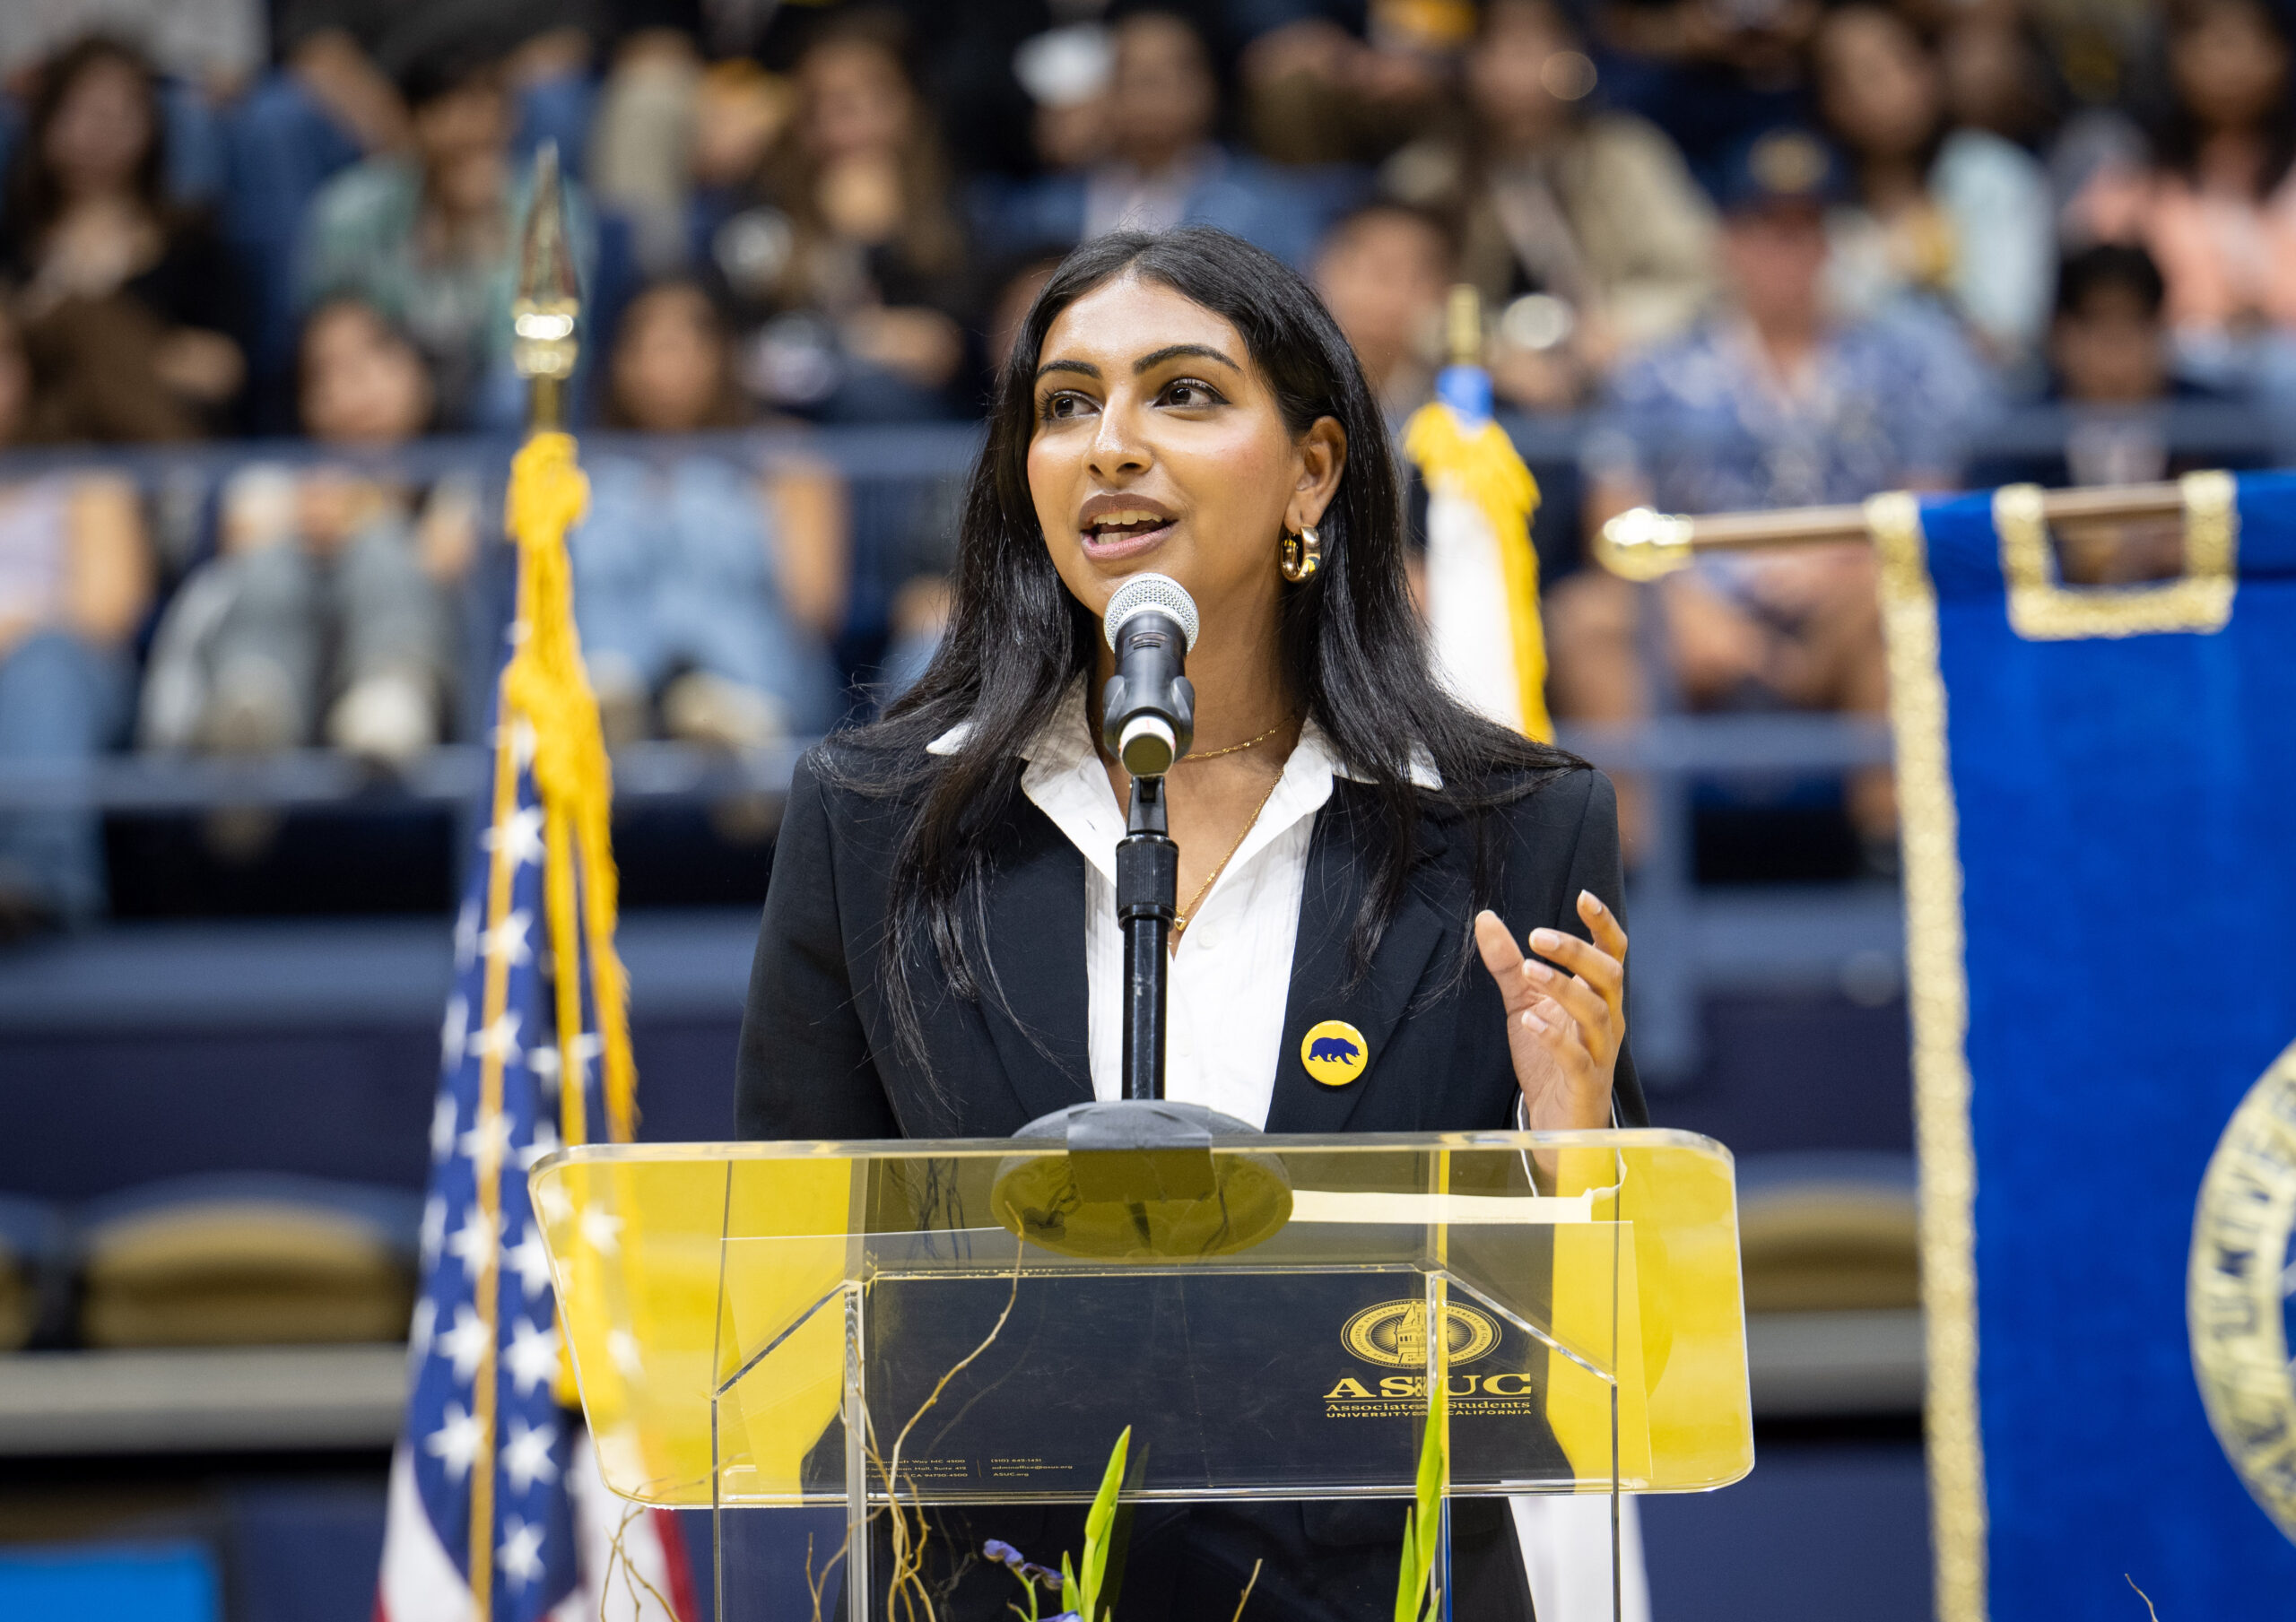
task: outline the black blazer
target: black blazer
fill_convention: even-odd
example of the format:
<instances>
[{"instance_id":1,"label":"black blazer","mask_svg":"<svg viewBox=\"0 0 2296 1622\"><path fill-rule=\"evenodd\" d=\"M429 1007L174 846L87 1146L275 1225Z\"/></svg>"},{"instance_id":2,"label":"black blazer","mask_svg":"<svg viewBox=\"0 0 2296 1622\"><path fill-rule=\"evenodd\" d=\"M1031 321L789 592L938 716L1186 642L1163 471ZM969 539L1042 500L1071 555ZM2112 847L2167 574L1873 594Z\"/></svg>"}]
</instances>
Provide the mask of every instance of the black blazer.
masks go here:
<instances>
[{"instance_id":1,"label":"black blazer","mask_svg":"<svg viewBox=\"0 0 2296 1622\"><path fill-rule=\"evenodd\" d=\"M1083 854L1016 786L993 842L986 952L1004 995L974 1002L922 988L931 1080L896 1049L882 991L887 877L910 806L831 785L809 756L797 766L777 847L743 1028L737 1083L737 1131L747 1139L1004 1137L1035 1118L1091 1098ZM1363 976L1350 985L1347 941L1368 877L1364 845L1376 811L1362 786L1340 778L1314 828L1268 1132L1296 1133L1503 1129L1512 1124L1515 1087L1499 990L1467 946L1477 843L1473 829L1448 812L1424 818L1413 884ZM1582 888L1618 910L1621 885L1614 791L1601 773L1584 768L1558 774L1509 808L1492 831L1496 908L1518 938L1541 924L1586 935L1573 905ZM1370 1051L1361 1077L1339 1089L1313 1082L1298 1056L1307 1029L1335 1018L1359 1028ZM1648 1123L1631 1056L1621 1054L1614 1083L1620 1122Z\"/></svg>"},{"instance_id":2,"label":"black blazer","mask_svg":"<svg viewBox=\"0 0 2296 1622\"><path fill-rule=\"evenodd\" d=\"M945 990L920 1000L933 1080L896 1050L882 992L887 876L912 805L831 786L810 756L798 765L778 844L741 1039L736 1121L744 1137L783 1140L995 1137L1091 1097L1083 854L1016 786L993 839L986 948L1004 998L968 1002ZM1456 816L1436 811L1423 820L1412 887L1361 978L1350 984L1347 937L1366 882L1365 838L1376 812L1366 790L1342 778L1314 826L1268 1132L1305 1133L1508 1128L1517 1096L1499 991L1468 946L1477 839ZM1170 1505L1144 1513L1134 1529L1121 1606L1133 1622L1189 1622L1230 1612L1248 1576L1265 1561L1251 1611L1274 1622L1380 1622L1392 1615L1402 1505L1363 1502ZM1555 775L1508 809L1490 831L1494 906L1518 937L1542 924L1585 935L1573 905L1582 888L1617 909L1621 885L1615 796L1606 777L1584 768ZM1504 1501L1470 1498L1453 1505L1456 1613L1483 1622L1535 1622ZM952 1552L978 1548L982 1527L1033 1552L1077 1546L1084 1508L1073 1505L949 1512L935 1546ZM1353 1024L1370 1048L1364 1073L1340 1089L1314 1083L1298 1056L1307 1029L1331 1018ZM1010 1579L977 1566L951 1572L943 1615L954 1622L1003 1622ZM1628 1054L1616 1069L1617 1116L1624 1124L1648 1124L1644 1097Z\"/></svg>"}]
</instances>

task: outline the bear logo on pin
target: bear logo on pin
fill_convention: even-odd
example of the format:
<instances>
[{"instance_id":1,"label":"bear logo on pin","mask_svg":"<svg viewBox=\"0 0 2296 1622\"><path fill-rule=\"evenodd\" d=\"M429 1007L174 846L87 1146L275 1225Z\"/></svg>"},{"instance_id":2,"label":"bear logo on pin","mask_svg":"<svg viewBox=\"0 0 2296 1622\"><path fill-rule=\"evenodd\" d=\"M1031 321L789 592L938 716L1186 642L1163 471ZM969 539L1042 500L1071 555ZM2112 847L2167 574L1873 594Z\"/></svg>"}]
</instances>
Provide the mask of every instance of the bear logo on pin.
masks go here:
<instances>
[{"instance_id":1,"label":"bear logo on pin","mask_svg":"<svg viewBox=\"0 0 2296 1622\"><path fill-rule=\"evenodd\" d=\"M1341 1020L1326 1020L1312 1027L1304 1037L1300 1051L1301 1062L1309 1077L1321 1085L1335 1088L1348 1085L1360 1078L1368 1061L1368 1045L1359 1029Z\"/></svg>"}]
</instances>

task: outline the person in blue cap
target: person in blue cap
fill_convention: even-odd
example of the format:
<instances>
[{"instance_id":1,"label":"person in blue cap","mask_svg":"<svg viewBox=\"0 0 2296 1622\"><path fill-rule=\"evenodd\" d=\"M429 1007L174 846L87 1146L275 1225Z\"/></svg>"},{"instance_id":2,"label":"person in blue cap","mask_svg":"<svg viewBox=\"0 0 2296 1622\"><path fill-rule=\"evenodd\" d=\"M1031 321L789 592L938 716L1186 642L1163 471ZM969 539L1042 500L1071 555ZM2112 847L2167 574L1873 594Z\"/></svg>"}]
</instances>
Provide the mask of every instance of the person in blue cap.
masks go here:
<instances>
[{"instance_id":1,"label":"person in blue cap","mask_svg":"<svg viewBox=\"0 0 2296 1622\"><path fill-rule=\"evenodd\" d=\"M1831 148L1805 129L1782 126L1746 141L1726 163L1721 191L1723 292L1689 334L1631 360L1611 379L1601 422L1583 448L1590 527L1635 505L1688 514L1855 502L1883 490L1947 488L1957 481L1970 436L1988 402L1988 380L1949 316L1908 304L1848 321L1828 308L1826 209L1839 194L1840 168ZM1852 546L1703 559L1661 591L1675 675L1692 707L1881 709L1885 692L1868 550ZM1590 569L1560 583L1552 595L1553 699L1559 716L1622 722L1648 713L1649 700L1636 645L1637 597L1627 583ZM1895 810L1886 771L1854 779L1848 800L1852 823L1877 856L1894 842Z\"/></svg>"}]
</instances>

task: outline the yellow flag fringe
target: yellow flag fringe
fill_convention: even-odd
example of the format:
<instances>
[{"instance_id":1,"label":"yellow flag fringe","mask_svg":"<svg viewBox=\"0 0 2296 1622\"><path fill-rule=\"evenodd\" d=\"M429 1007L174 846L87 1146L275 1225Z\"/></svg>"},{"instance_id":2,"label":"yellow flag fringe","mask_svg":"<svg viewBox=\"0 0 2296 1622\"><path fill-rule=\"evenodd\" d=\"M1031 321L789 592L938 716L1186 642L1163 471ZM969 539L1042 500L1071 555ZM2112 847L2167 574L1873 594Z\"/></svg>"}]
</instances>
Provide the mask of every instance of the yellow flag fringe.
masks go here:
<instances>
[{"instance_id":1,"label":"yellow flag fringe","mask_svg":"<svg viewBox=\"0 0 2296 1622\"><path fill-rule=\"evenodd\" d=\"M618 877L611 850L612 768L575 627L566 533L587 511L588 484L577 463L572 436L542 431L530 438L513 460L505 522L519 550L514 651L502 676L502 724L530 728L536 786L544 813L548 926L554 961L561 1061L561 1132L569 1145L587 1141L593 1125L587 1121L579 1079L580 976L574 969L587 950L611 1141L627 1141L634 1135L636 1078L626 1019L626 979L613 941L618 910Z\"/></svg>"},{"instance_id":2,"label":"yellow flag fringe","mask_svg":"<svg viewBox=\"0 0 2296 1622\"><path fill-rule=\"evenodd\" d=\"M1554 731L1544 699L1547 658L1540 613L1537 558L1529 536L1529 521L1541 499L1535 481L1500 425L1486 418L1474 433L1463 431L1457 413L1439 401L1421 406L1405 423L1404 451L1421 470L1431 492L1466 499L1481 511L1491 529L1500 559L1525 733L1535 739L1552 742Z\"/></svg>"}]
</instances>

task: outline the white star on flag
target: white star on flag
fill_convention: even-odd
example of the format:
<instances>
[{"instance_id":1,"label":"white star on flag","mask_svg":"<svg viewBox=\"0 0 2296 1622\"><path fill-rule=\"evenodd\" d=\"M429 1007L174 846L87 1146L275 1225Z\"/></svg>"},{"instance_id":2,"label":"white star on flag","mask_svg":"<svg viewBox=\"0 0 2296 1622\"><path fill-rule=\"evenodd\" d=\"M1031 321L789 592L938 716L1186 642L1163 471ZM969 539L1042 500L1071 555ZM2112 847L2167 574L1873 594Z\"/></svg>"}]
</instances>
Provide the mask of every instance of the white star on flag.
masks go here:
<instances>
[{"instance_id":1,"label":"white star on flag","mask_svg":"<svg viewBox=\"0 0 2296 1622\"><path fill-rule=\"evenodd\" d=\"M584 1210L579 1219L578 1228L583 1240L601 1255L613 1255L618 1251L618 1235L623 1220L596 1205Z\"/></svg>"},{"instance_id":2,"label":"white star on flag","mask_svg":"<svg viewBox=\"0 0 2296 1622\"><path fill-rule=\"evenodd\" d=\"M544 860L544 813L540 807L529 806L517 811L497 828L490 828L481 836L482 847L489 851L506 850L515 865L537 864Z\"/></svg>"},{"instance_id":3,"label":"white star on flag","mask_svg":"<svg viewBox=\"0 0 2296 1622\"><path fill-rule=\"evenodd\" d=\"M526 1067L535 1079L544 1093L554 1098L558 1094L561 1065L559 1054L555 1046L535 1047L526 1055Z\"/></svg>"},{"instance_id":4,"label":"white star on flag","mask_svg":"<svg viewBox=\"0 0 2296 1622\"><path fill-rule=\"evenodd\" d=\"M475 898L465 899L458 913L454 932L455 964L457 971L467 969L475 959L480 932L481 908Z\"/></svg>"},{"instance_id":5,"label":"white star on flag","mask_svg":"<svg viewBox=\"0 0 2296 1622\"><path fill-rule=\"evenodd\" d=\"M457 1107L456 1099L449 1094L442 1093L436 1102L430 1136L430 1151L434 1162L444 1159L453 1149L457 1123Z\"/></svg>"},{"instance_id":6,"label":"white star on flag","mask_svg":"<svg viewBox=\"0 0 2296 1622\"><path fill-rule=\"evenodd\" d=\"M481 1177L491 1176L500 1167L507 1150L511 1129L506 1117L499 1113L483 1117L459 1139L460 1153L470 1158Z\"/></svg>"},{"instance_id":7,"label":"white star on flag","mask_svg":"<svg viewBox=\"0 0 2296 1622\"><path fill-rule=\"evenodd\" d=\"M449 1478L459 1482L469 1471L476 1457L481 1441L481 1427L475 1416L465 1412L458 1403L449 1401L445 1408L445 1425L424 1439L424 1450L440 1460Z\"/></svg>"},{"instance_id":8,"label":"white star on flag","mask_svg":"<svg viewBox=\"0 0 2296 1622\"><path fill-rule=\"evenodd\" d=\"M559 1336L553 1324L538 1329L530 1320L522 1315L514 1328L512 1345L503 1353L503 1363L511 1375L521 1396L528 1395L543 1383L554 1379L559 1366Z\"/></svg>"},{"instance_id":9,"label":"white star on flag","mask_svg":"<svg viewBox=\"0 0 2296 1622\"><path fill-rule=\"evenodd\" d=\"M511 967L522 967L531 960L532 953L527 939L533 920L527 912L521 910L509 913L495 926L486 931L482 937L482 952L490 963L500 961Z\"/></svg>"},{"instance_id":10,"label":"white star on flag","mask_svg":"<svg viewBox=\"0 0 2296 1622\"><path fill-rule=\"evenodd\" d=\"M520 1243L503 1256L506 1266L518 1277L526 1297L531 1300L546 1289L552 1280L547 1250L538 1227L529 1224Z\"/></svg>"},{"instance_id":11,"label":"white star on flag","mask_svg":"<svg viewBox=\"0 0 2296 1622\"><path fill-rule=\"evenodd\" d=\"M500 1454L501 1468L509 1478L513 1491L522 1495L530 1490L535 1481L555 1481L558 1470L550 1453L557 1439L558 1427L546 1421L539 1426L529 1426L521 1418L511 1419L509 1440Z\"/></svg>"},{"instance_id":12,"label":"white star on flag","mask_svg":"<svg viewBox=\"0 0 2296 1622\"><path fill-rule=\"evenodd\" d=\"M446 1243L447 1253L461 1261L466 1279L475 1280L494 1258L499 1240L500 1217L491 1219L474 1205L468 1211L463 1224Z\"/></svg>"},{"instance_id":13,"label":"white star on flag","mask_svg":"<svg viewBox=\"0 0 2296 1622\"><path fill-rule=\"evenodd\" d=\"M510 724L508 734L514 763L521 772L531 766L536 753L538 735L532 723L523 716L516 716ZM523 620L514 620L505 632L513 646L526 638L528 629ZM504 737L503 730L498 725L489 735L490 747L499 747Z\"/></svg>"},{"instance_id":14,"label":"white star on flag","mask_svg":"<svg viewBox=\"0 0 2296 1622\"><path fill-rule=\"evenodd\" d=\"M523 1587L542 1574L543 1564L540 1554L544 1537L544 1528L539 1525L531 1525L513 1514L504 1521L506 1538L497 1552L498 1565L516 1586Z\"/></svg>"},{"instance_id":15,"label":"white star on flag","mask_svg":"<svg viewBox=\"0 0 2296 1622\"><path fill-rule=\"evenodd\" d=\"M483 1059L499 1054L505 1067L517 1063L522 1054L517 1039L523 1017L516 1010L507 1010L491 1024L471 1037L468 1043L469 1053Z\"/></svg>"},{"instance_id":16,"label":"white star on flag","mask_svg":"<svg viewBox=\"0 0 2296 1622\"><path fill-rule=\"evenodd\" d=\"M413 1314L409 1337L409 1357L412 1363L418 1365L430 1355L437 1313L437 1303L427 1295L416 1302Z\"/></svg>"},{"instance_id":17,"label":"white star on flag","mask_svg":"<svg viewBox=\"0 0 2296 1622\"><path fill-rule=\"evenodd\" d=\"M444 1196L433 1193L426 1200L422 1213L420 1233L421 1254L425 1272L436 1262L445 1238L448 1208Z\"/></svg>"},{"instance_id":18,"label":"white star on flag","mask_svg":"<svg viewBox=\"0 0 2296 1622\"><path fill-rule=\"evenodd\" d=\"M491 1337L488 1325L466 1303L457 1305L453 1327L437 1338L438 1350L450 1361L457 1379L466 1384L473 1380Z\"/></svg>"},{"instance_id":19,"label":"white star on flag","mask_svg":"<svg viewBox=\"0 0 2296 1622\"><path fill-rule=\"evenodd\" d=\"M469 1008L466 999L458 993L448 999L440 1033L441 1060L442 1067L451 1070L462 1058L468 1034Z\"/></svg>"},{"instance_id":20,"label":"white star on flag","mask_svg":"<svg viewBox=\"0 0 2296 1622\"><path fill-rule=\"evenodd\" d=\"M530 1141L517 1151L518 1163L522 1170L530 1170L540 1160L561 1147L553 1125L547 1118L537 1119Z\"/></svg>"}]
</instances>

